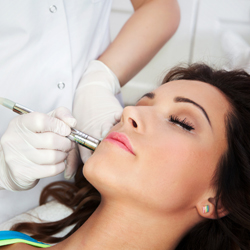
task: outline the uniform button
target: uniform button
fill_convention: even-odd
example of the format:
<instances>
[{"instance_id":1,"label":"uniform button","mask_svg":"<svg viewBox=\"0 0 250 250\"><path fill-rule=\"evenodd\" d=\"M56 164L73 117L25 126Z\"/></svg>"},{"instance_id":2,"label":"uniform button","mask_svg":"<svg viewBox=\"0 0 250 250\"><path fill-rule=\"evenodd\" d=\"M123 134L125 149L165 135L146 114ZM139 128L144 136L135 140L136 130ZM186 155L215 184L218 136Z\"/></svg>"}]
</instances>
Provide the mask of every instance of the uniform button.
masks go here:
<instances>
[{"instance_id":1,"label":"uniform button","mask_svg":"<svg viewBox=\"0 0 250 250\"><path fill-rule=\"evenodd\" d=\"M49 9L51 13L55 13L57 11L57 7L55 5L51 5Z\"/></svg>"},{"instance_id":2,"label":"uniform button","mask_svg":"<svg viewBox=\"0 0 250 250\"><path fill-rule=\"evenodd\" d=\"M60 90L64 89L65 87L65 83L61 82L60 81L57 85Z\"/></svg>"}]
</instances>

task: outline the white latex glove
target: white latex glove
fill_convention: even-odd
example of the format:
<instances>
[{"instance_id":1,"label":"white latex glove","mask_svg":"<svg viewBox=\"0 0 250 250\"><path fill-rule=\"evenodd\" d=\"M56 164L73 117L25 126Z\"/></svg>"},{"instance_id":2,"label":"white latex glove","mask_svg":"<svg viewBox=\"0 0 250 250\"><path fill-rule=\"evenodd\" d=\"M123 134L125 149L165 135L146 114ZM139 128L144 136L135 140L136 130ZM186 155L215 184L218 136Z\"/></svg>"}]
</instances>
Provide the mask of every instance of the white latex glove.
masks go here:
<instances>
[{"instance_id":1,"label":"white latex glove","mask_svg":"<svg viewBox=\"0 0 250 250\"><path fill-rule=\"evenodd\" d=\"M36 185L40 178L43 178L56 175L64 171L65 167L64 161L67 157L69 151L74 147L74 143L64 136L69 136L71 131L70 127L74 127L76 125L76 121L73 117L68 109L64 108L59 108L46 115L41 113L36 112L18 116L13 119L1 139L0 158L0 188L10 190L23 190L32 188Z\"/></svg>"},{"instance_id":2,"label":"white latex glove","mask_svg":"<svg viewBox=\"0 0 250 250\"><path fill-rule=\"evenodd\" d=\"M80 82L77 88L74 101L73 112L74 117L77 119L77 129L94 137L100 139L104 137L115 123L120 120L121 115L123 108L115 96L120 92L120 86L119 81L115 74L103 63L97 60L91 61ZM76 171L76 165L75 152L70 152L67 162L67 167L65 173L65 178L68 179L73 177ZM82 161L85 162L91 155L92 151L81 146L78 146Z\"/></svg>"}]
</instances>

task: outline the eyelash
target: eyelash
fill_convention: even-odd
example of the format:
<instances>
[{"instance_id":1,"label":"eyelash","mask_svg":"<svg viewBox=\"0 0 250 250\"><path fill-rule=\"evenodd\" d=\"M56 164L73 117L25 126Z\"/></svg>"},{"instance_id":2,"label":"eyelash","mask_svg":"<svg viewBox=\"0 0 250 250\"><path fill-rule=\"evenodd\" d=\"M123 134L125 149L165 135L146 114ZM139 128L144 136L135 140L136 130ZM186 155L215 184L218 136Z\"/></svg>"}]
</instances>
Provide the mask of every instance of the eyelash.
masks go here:
<instances>
[{"instance_id":1,"label":"eyelash","mask_svg":"<svg viewBox=\"0 0 250 250\"><path fill-rule=\"evenodd\" d=\"M187 119L185 117L182 121L178 116L173 116L172 114L169 118L169 121L176 124L181 126L184 130L191 131L195 129L193 125L189 122L185 120Z\"/></svg>"}]
</instances>

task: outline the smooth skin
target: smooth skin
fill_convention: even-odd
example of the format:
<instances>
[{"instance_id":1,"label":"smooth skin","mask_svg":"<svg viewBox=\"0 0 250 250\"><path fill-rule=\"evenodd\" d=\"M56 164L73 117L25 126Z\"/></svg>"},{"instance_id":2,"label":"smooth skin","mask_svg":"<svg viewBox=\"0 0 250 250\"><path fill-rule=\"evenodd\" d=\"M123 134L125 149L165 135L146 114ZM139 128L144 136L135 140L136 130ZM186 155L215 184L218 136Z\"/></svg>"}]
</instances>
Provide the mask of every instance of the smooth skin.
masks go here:
<instances>
[{"instance_id":1,"label":"smooth skin","mask_svg":"<svg viewBox=\"0 0 250 250\"><path fill-rule=\"evenodd\" d=\"M173 250L184 235L194 226L205 219L215 219L215 205L209 201L215 197L216 189L212 183L212 179L218 162L227 149L225 118L230 110L230 106L224 95L216 88L208 84L197 81L179 80L162 85L151 94L141 98L135 107L126 107L123 112L121 120L111 131L121 133L127 137L131 144L134 154L105 139L101 143L93 155L86 163L83 169L84 174L91 184L95 186L102 196L101 204L80 229L67 239L51 248L60 250L77 249L91 250L108 249ZM171 117L177 117L188 124L188 128L177 122L172 120ZM217 211L220 218L228 213L222 207ZM204 214L202 210L204 205L209 205L210 211ZM179 97L188 99L190 102L182 101ZM16 249L15 246L5 249Z\"/></svg>"}]
</instances>

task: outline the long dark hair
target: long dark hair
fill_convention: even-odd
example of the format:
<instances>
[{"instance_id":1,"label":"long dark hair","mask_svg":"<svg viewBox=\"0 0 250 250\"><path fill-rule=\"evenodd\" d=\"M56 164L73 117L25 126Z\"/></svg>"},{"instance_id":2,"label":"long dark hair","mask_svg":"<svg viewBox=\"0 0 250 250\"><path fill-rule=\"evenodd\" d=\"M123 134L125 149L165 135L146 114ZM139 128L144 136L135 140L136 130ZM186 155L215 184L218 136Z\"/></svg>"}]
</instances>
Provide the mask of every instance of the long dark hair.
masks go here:
<instances>
[{"instance_id":1,"label":"long dark hair","mask_svg":"<svg viewBox=\"0 0 250 250\"><path fill-rule=\"evenodd\" d=\"M193 64L187 67L177 67L172 69L164 78L163 83L181 79L203 81L216 87L224 94L231 105L231 110L227 116L225 122L227 132L228 148L227 152L222 156L214 176L214 184L217 189L216 202L217 206L219 202L226 208L229 213L227 216L213 220L207 220L197 225L184 237L176 248L176 250L236 250L240 249L245 250L250 249L250 75L242 70L227 71L223 70L216 70L204 64ZM100 200L100 195L96 189L84 178L80 167L75 177L75 183L59 182L53 183L47 186L43 191L41 195L40 204L44 204L47 200L52 198L73 209L73 213L66 218L57 222L47 223L21 223L14 226L12 230L21 231L32 234L34 238L49 243L53 243L58 242L66 238L79 228L95 210L99 204ZM51 236L68 226L75 224L75 226L65 237L57 238Z\"/></svg>"}]
</instances>

